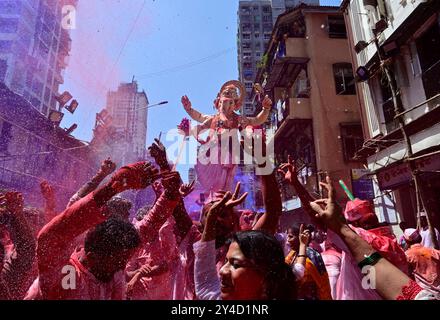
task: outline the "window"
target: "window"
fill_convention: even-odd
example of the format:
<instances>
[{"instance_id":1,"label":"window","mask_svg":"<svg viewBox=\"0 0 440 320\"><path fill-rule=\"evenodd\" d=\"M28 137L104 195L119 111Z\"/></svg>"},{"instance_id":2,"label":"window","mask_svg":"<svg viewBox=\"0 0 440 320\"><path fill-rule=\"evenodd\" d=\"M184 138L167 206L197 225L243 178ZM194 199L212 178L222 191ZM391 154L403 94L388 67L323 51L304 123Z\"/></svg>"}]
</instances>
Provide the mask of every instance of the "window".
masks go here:
<instances>
[{"instance_id":1,"label":"window","mask_svg":"<svg viewBox=\"0 0 440 320\"><path fill-rule=\"evenodd\" d=\"M4 40L0 40L0 53L6 53L10 51L12 47L12 41Z\"/></svg>"},{"instance_id":2,"label":"window","mask_svg":"<svg viewBox=\"0 0 440 320\"><path fill-rule=\"evenodd\" d=\"M251 43L247 42L245 42L242 44L242 48L245 49L251 49Z\"/></svg>"},{"instance_id":3,"label":"window","mask_svg":"<svg viewBox=\"0 0 440 320\"><path fill-rule=\"evenodd\" d=\"M268 32L272 33L272 31L273 27L271 23L264 23L263 26L263 30L264 32Z\"/></svg>"},{"instance_id":4,"label":"window","mask_svg":"<svg viewBox=\"0 0 440 320\"><path fill-rule=\"evenodd\" d=\"M271 34L265 33L264 36L264 40L266 40L266 41L271 39Z\"/></svg>"},{"instance_id":5,"label":"window","mask_svg":"<svg viewBox=\"0 0 440 320\"><path fill-rule=\"evenodd\" d=\"M2 59L0 59L0 81L3 82L6 74L7 68L7 61Z\"/></svg>"},{"instance_id":6,"label":"window","mask_svg":"<svg viewBox=\"0 0 440 320\"><path fill-rule=\"evenodd\" d=\"M263 6L263 11L264 13L268 13L271 12L271 7L269 6Z\"/></svg>"},{"instance_id":7,"label":"window","mask_svg":"<svg viewBox=\"0 0 440 320\"><path fill-rule=\"evenodd\" d=\"M5 14L16 14L20 13L22 3L20 1L14 0L2 0L4 1L0 1L0 13Z\"/></svg>"},{"instance_id":8,"label":"window","mask_svg":"<svg viewBox=\"0 0 440 320\"><path fill-rule=\"evenodd\" d=\"M42 102L38 99L33 97L31 97L30 102L35 108L39 110L41 103Z\"/></svg>"},{"instance_id":9,"label":"window","mask_svg":"<svg viewBox=\"0 0 440 320\"><path fill-rule=\"evenodd\" d=\"M0 133L0 152L3 153L8 154L8 148L10 141L12 137L12 126L10 123L6 122L2 122Z\"/></svg>"},{"instance_id":10,"label":"window","mask_svg":"<svg viewBox=\"0 0 440 320\"><path fill-rule=\"evenodd\" d=\"M39 81L36 79L34 79L33 82L32 88L32 92L37 96L41 96L42 94L43 88L43 84Z\"/></svg>"},{"instance_id":11,"label":"window","mask_svg":"<svg viewBox=\"0 0 440 320\"><path fill-rule=\"evenodd\" d=\"M438 76L440 73L440 27L436 22L429 30L418 39L416 41L417 50L421 67L423 83L426 96L428 99L440 93L440 77Z\"/></svg>"},{"instance_id":12,"label":"window","mask_svg":"<svg viewBox=\"0 0 440 320\"><path fill-rule=\"evenodd\" d=\"M252 80L253 78L253 71L251 70L245 70L244 72L244 76L246 80Z\"/></svg>"},{"instance_id":13,"label":"window","mask_svg":"<svg viewBox=\"0 0 440 320\"><path fill-rule=\"evenodd\" d=\"M5 33L14 33L17 31L18 27L18 19L16 18L1 18L0 21L0 32Z\"/></svg>"},{"instance_id":14,"label":"window","mask_svg":"<svg viewBox=\"0 0 440 320\"><path fill-rule=\"evenodd\" d=\"M270 22L272 19L273 18L269 15L265 15L264 17L263 15L263 22Z\"/></svg>"},{"instance_id":15,"label":"window","mask_svg":"<svg viewBox=\"0 0 440 320\"><path fill-rule=\"evenodd\" d=\"M385 123L386 128L389 133L394 130L398 127L398 123L397 119L394 119L395 115L395 108L393 100L392 95L391 89L386 77L385 74L382 74L380 82L380 89L382 97L382 107ZM399 108L402 104L400 96L397 96L397 101ZM390 69L391 77L394 78L394 74Z\"/></svg>"},{"instance_id":16,"label":"window","mask_svg":"<svg viewBox=\"0 0 440 320\"><path fill-rule=\"evenodd\" d=\"M50 101L51 96L51 92L50 88L45 87L47 88L45 90L44 101L47 103L51 102Z\"/></svg>"},{"instance_id":17,"label":"window","mask_svg":"<svg viewBox=\"0 0 440 320\"><path fill-rule=\"evenodd\" d=\"M337 95L355 95L356 93L355 84L352 67L351 63L339 63L333 65L333 69L335 82L336 92Z\"/></svg>"},{"instance_id":18,"label":"window","mask_svg":"<svg viewBox=\"0 0 440 320\"><path fill-rule=\"evenodd\" d=\"M48 115L48 113L49 107L45 104L43 104L41 111L44 115Z\"/></svg>"},{"instance_id":19,"label":"window","mask_svg":"<svg viewBox=\"0 0 440 320\"><path fill-rule=\"evenodd\" d=\"M254 35L254 36L256 39L260 38L260 33L257 33L257 31Z\"/></svg>"},{"instance_id":20,"label":"window","mask_svg":"<svg viewBox=\"0 0 440 320\"><path fill-rule=\"evenodd\" d=\"M258 23L254 23L254 28L255 30L259 30L260 28L260 24Z\"/></svg>"},{"instance_id":21,"label":"window","mask_svg":"<svg viewBox=\"0 0 440 320\"><path fill-rule=\"evenodd\" d=\"M245 82L245 88L248 90L252 89L253 85L252 82Z\"/></svg>"},{"instance_id":22,"label":"window","mask_svg":"<svg viewBox=\"0 0 440 320\"><path fill-rule=\"evenodd\" d=\"M251 37L250 33L243 33L242 36L243 40L250 40L251 38Z\"/></svg>"},{"instance_id":23,"label":"window","mask_svg":"<svg viewBox=\"0 0 440 320\"><path fill-rule=\"evenodd\" d=\"M354 161L354 157L357 151L361 149L363 145L364 140L363 139L363 135L362 128L360 123L351 123L347 124L342 123L340 124L341 134L341 139L343 152L345 161Z\"/></svg>"},{"instance_id":24,"label":"window","mask_svg":"<svg viewBox=\"0 0 440 320\"><path fill-rule=\"evenodd\" d=\"M330 38L347 38L347 34L344 19L342 15L340 16L328 16L328 33Z\"/></svg>"}]
</instances>

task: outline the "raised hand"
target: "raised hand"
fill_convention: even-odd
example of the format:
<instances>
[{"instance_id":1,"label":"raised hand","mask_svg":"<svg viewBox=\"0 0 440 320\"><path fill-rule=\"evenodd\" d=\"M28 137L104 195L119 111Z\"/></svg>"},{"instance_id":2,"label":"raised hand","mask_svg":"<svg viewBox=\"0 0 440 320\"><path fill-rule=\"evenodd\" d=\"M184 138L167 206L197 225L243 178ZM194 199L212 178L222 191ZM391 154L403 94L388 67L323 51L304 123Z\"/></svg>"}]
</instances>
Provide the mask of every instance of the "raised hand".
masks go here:
<instances>
[{"instance_id":1,"label":"raised hand","mask_svg":"<svg viewBox=\"0 0 440 320\"><path fill-rule=\"evenodd\" d=\"M143 266L138 270L141 276L144 277L148 277L148 275L152 272L152 268L148 265L145 265Z\"/></svg>"},{"instance_id":2,"label":"raised hand","mask_svg":"<svg viewBox=\"0 0 440 320\"><path fill-rule=\"evenodd\" d=\"M4 196L4 197L6 204L7 209L12 213L18 213L22 212L24 205L24 200L22 194L18 192L12 191L14 192L7 192Z\"/></svg>"},{"instance_id":3,"label":"raised hand","mask_svg":"<svg viewBox=\"0 0 440 320\"><path fill-rule=\"evenodd\" d=\"M155 194L157 198L161 195L163 191L163 187L162 183L158 180L156 181L152 184L152 188L155 193Z\"/></svg>"},{"instance_id":4,"label":"raised hand","mask_svg":"<svg viewBox=\"0 0 440 320\"><path fill-rule=\"evenodd\" d=\"M110 158L108 158L102 162L99 173L105 176L107 176L114 172L116 168L116 164L113 162L112 162Z\"/></svg>"},{"instance_id":5,"label":"raised hand","mask_svg":"<svg viewBox=\"0 0 440 320\"><path fill-rule=\"evenodd\" d=\"M40 189L41 193L45 200L50 200L54 199L54 191L52 186L45 180L40 183Z\"/></svg>"},{"instance_id":6,"label":"raised hand","mask_svg":"<svg viewBox=\"0 0 440 320\"><path fill-rule=\"evenodd\" d=\"M152 144L148 149L150 153L150 154L155 160L157 164L162 169L160 170L168 169L169 165L168 164L165 146L161 143L159 139L155 138L153 143Z\"/></svg>"},{"instance_id":7,"label":"raised hand","mask_svg":"<svg viewBox=\"0 0 440 320\"><path fill-rule=\"evenodd\" d=\"M262 102L262 105L264 109L271 109L272 107L272 100L268 97L270 96L266 95Z\"/></svg>"},{"instance_id":8,"label":"raised hand","mask_svg":"<svg viewBox=\"0 0 440 320\"><path fill-rule=\"evenodd\" d=\"M207 217L207 221L214 221L224 212L227 207L227 203L231 200L232 196L232 195L228 190L221 199L213 204L208 212Z\"/></svg>"},{"instance_id":9,"label":"raised hand","mask_svg":"<svg viewBox=\"0 0 440 320\"><path fill-rule=\"evenodd\" d=\"M175 171L171 171L173 172L164 173L162 176L162 184L165 190L164 191L168 199L178 199L179 195L180 195L179 191L181 184L181 179L179 173Z\"/></svg>"},{"instance_id":10,"label":"raised hand","mask_svg":"<svg viewBox=\"0 0 440 320\"><path fill-rule=\"evenodd\" d=\"M138 162L121 168L113 175L112 180L112 187L118 192L120 192L131 189L141 189L145 188L150 185L156 180L160 177L159 170L152 165L151 163L147 162Z\"/></svg>"},{"instance_id":11,"label":"raised hand","mask_svg":"<svg viewBox=\"0 0 440 320\"><path fill-rule=\"evenodd\" d=\"M299 237L300 245L302 245L306 247L309 245L311 236L310 231L311 230L305 229L303 224L301 224L299 233Z\"/></svg>"},{"instance_id":12,"label":"raised hand","mask_svg":"<svg viewBox=\"0 0 440 320\"><path fill-rule=\"evenodd\" d=\"M335 192L330 177L326 176L326 183L320 182L320 184L323 188L327 190L328 198L324 199L320 199L312 202L309 204L315 213L315 218L316 218L323 223L333 231L338 232L342 226L346 225L346 221L341 209L335 201Z\"/></svg>"},{"instance_id":13,"label":"raised hand","mask_svg":"<svg viewBox=\"0 0 440 320\"><path fill-rule=\"evenodd\" d=\"M190 184L182 184L180 187L179 191L181 196L184 198L194 191L194 187L195 181L194 179Z\"/></svg>"},{"instance_id":14,"label":"raised hand","mask_svg":"<svg viewBox=\"0 0 440 320\"><path fill-rule=\"evenodd\" d=\"M228 200L226 204L226 208L232 208L243 203L245 200L248 194L248 192L246 192L240 197L238 197L240 192L241 184L239 181L236 185L234 193L231 198L231 199Z\"/></svg>"},{"instance_id":15,"label":"raised hand","mask_svg":"<svg viewBox=\"0 0 440 320\"><path fill-rule=\"evenodd\" d=\"M294 162L291 156L289 154L288 158L288 162L286 163L281 164L277 172L283 175L286 182L293 183L293 179L297 179L297 176L298 174L295 167Z\"/></svg>"},{"instance_id":16,"label":"raised hand","mask_svg":"<svg viewBox=\"0 0 440 320\"><path fill-rule=\"evenodd\" d=\"M183 97L182 95L181 102L185 110L188 112L192 109L192 105L190 100L189 99L185 94Z\"/></svg>"}]
</instances>

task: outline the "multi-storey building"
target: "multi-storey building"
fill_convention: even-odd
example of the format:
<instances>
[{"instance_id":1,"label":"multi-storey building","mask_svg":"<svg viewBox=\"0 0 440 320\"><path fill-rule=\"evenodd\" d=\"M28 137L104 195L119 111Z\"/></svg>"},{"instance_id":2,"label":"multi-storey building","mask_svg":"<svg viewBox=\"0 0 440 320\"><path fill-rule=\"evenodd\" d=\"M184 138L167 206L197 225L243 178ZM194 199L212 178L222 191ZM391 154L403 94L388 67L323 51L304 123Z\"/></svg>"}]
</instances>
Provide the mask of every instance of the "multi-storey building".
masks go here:
<instances>
[{"instance_id":1,"label":"multi-storey building","mask_svg":"<svg viewBox=\"0 0 440 320\"><path fill-rule=\"evenodd\" d=\"M58 126L54 126L52 122L40 113L28 102L22 97L9 90L5 85L0 83L0 189L18 190L23 193L27 205L39 207L44 207L43 199L40 192L40 183L44 180L48 181L53 187L56 193L57 205L57 211L61 212L65 207L70 197L86 182L96 174L101 160L88 145L76 139Z\"/></svg>"},{"instance_id":2,"label":"multi-storey building","mask_svg":"<svg viewBox=\"0 0 440 320\"><path fill-rule=\"evenodd\" d=\"M238 57L239 79L244 85L246 90L246 96L245 101L240 111L243 115L252 116L256 113L256 104L252 98L252 90L258 68L263 63L266 58L264 53L272 37L272 29L277 17L288 9L296 6L303 2L311 4L319 4L319 0L307 0L303 1L297 0L239 0L238 17L238 29L237 33L238 45ZM260 192L252 165L241 165L238 175L243 182L243 188L250 193L246 202L246 207L255 206L254 200Z\"/></svg>"},{"instance_id":3,"label":"multi-storey building","mask_svg":"<svg viewBox=\"0 0 440 320\"><path fill-rule=\"evenodd\" d=\"M71 43L68 30L63 27L63 7L67 5L76 5L77 0L8 0L0 2L0 82L4 83L14 92L20 95L30 102L32 106L47 117L49 111L57 108L56 98L59 94L59 87L63 82L63 71L66 67Z\"/></svg>"},{"instance_id":4,"label":"multi-storey building","mask_svg":"<svg viewBox=\"0 0 440 320\"><path fill-rule=\"evenodd\" d=\"M255 111L255 107L250 95L258 67L262 62L265 50L271 39L273 26L278 16L283 13L288 9L292 8L302 3L318 5L320 0L307 0L303 1L297 0L242 0L239 2L238 17L238 56L239 80L244 83L246 90L247 97L241 111L245 116L254 115Z\"/></svg>"},{"instance_id":5,"label":"multi-storey building","mask_svg":"<svg viewBox=\"0 0 440 320\"><path fill-rule=\"evenodd\" d=\"M134 80L130 83L124 83L120 84L117 90L108 92L107 97L106 109L112 118L112 126L115 130L116 134L121 137L121 141L113 145L113 151L110 153L113 160L120 164L125 164L144 159L146 155L147 123L148 107L149 102L145 91L138 91L138 83Z\"/></svg>"},{"instance_id":6,"label":"multi-storey building","mask_svg":"<svg viewBox=\"0 0 440 320\"><path fill-rule=\"evenodd\" d=\"M440 39L440 2L421 0L404 1L366 0L345 0L340 4L347 22L349 39L355 69L359 67L361 81L357 82L365 141L364 147L357 154L365 162L375 178L376 208L382 219L395 224L404 220L408 226L416 227L418 208L414 180L411 172L418 171L420 202L431 215L433 225L440 228L440 174ZM405 135L400 128L399 118L403 120ZM385 76L384 62L386 64L390 77ZM412 150L412 158L409 152L409 145ZM396 98L394 104L393 97L393 90Z\"/></svg>"},{"instance_id":7,"label":"multi-storey building","mask_svg":"<svg viewBox=\"0 0 440 320\"><path fill-rule=\"evenodd\" d=\"M266 52L267 62L259 70L256 81L262 83L264 89L271 97L275 104L268 127L268 131L273 133L269 139L269 143L275 142L275 157L278 164L287 160L287 156L291 155L295 160L300 180L310 192L319 195L319 182L326 174L341 179L351 188L351 169L361 169L361 164L353 159L356 148L362 145L362 130L359 118L357 100L350 54L347 41L343 17L337 7L311 6L303 4L287 11L278 17ZM283 194L285 211L294 211L301 206L290 186L285 186ZM340 191L340 201L349 200Z\"/></svg>"}]
</instances>

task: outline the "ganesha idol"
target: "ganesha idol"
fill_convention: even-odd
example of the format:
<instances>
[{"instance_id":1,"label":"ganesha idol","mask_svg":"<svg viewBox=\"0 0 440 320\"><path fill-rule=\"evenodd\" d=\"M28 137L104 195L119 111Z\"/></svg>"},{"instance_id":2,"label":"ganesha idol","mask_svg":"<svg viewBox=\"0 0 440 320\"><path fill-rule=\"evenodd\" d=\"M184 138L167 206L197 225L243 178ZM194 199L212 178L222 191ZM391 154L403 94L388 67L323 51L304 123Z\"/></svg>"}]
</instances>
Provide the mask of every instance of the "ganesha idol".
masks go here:
<instances>
[{"instance_id":1,"label":"ganesha idol","mask_svg":"<svg viewBox=\"0 0 440 320\"><path fill-rule=\"evenodd\" d=\"M231 190L237 165L237 161L233 161L233 158L237 159L237 150L231 147L235 142L230 143L230 138L237 139L236 143L238 144L238 135L230 135L232 129L236 129L235 132L245 129L248 131L261 125L267 121L272 106L272 102L268 96L265 96L262 102L262 111L255 117L247 117L236 113L242 107L246 92L242 83L236 80L232 80L225 83L221 88L214 103L217 113L213 115L205 115L192 108L191 103L187 96L183 96L181 100L184 108L190 117L199 124L188 131L202 144L200 150L208 150L208 155L212 160L214 155L209 155L209 152L219 153L214 156L215 161L204 162L200 160L200 153L195 167L197 174L198 180L207 192L211 192L219 190ZM220 154L221 146L222 141L228 141L228 151L226 156ZM204 132L209 132L206 140L201 139L199 135ZM261 87L256 87L258 93L262 93ZM210 148L216 145L217 143L217 148ZM228 138L222 140L222 136Z\"/></svg>"}]
</instances>

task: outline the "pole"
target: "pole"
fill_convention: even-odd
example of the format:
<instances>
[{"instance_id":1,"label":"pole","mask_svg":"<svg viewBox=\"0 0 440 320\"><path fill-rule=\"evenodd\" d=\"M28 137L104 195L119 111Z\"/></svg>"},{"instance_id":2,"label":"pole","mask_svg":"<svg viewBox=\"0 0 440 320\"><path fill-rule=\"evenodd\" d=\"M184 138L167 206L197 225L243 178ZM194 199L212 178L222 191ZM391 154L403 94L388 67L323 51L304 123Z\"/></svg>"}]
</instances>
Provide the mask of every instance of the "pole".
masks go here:
<instances>
[{"instance_id":1,"label":"pole","mask_svg":"<svg viewBox=\"0 0 440 320\"><path fill-rule=\"evenodd\" d=\"M394 108L395 117L399 123L399 127L406 145L407 152L408 154L408 158L413 158L413 153L411 141L406 131L404 115L405 115L404 110L399 106L397 98L397 90L396 85L388 67L389 66L385 63L381 54L378 39L378 35L375 35L374 41L381 66L381 68L384 72L387 78L388 84L391 91ZM426 199L424 199L424 193L421 187L421 183L419 173L417 169L415 161L409 161L408 164L415 187L416 192L417 214L417 229L421 227L421 208L425 209L428 226L430 233L431 239L434 245L435 249L439 248L434 230L431 221L432 216L430 211L426 204Z\"/></svg>"}]
</instances>

